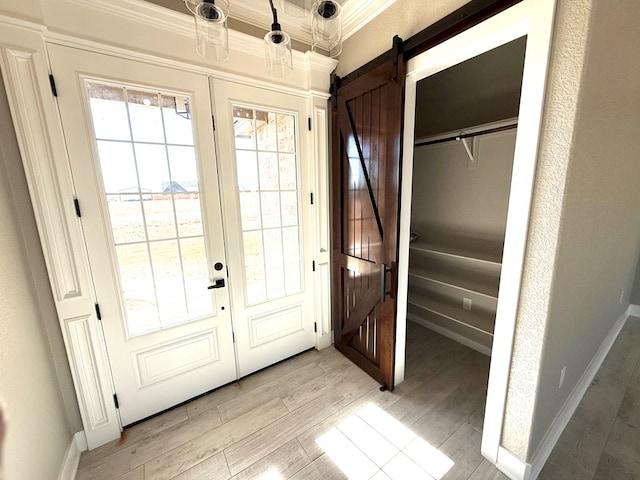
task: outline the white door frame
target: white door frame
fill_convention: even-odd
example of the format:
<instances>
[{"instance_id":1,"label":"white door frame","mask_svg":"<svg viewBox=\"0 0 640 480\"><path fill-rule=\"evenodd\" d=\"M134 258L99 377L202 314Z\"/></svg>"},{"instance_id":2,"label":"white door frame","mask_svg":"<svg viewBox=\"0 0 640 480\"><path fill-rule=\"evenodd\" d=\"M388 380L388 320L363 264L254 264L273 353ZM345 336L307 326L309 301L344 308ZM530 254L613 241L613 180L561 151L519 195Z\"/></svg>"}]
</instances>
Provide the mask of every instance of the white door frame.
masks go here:
<instances>
[{"instance_id":1,"label":"white door frame","mask_svg":"<svg viewBox=\"0 0 640 480\"><path fill-rule=\"evenodd\" d=\"M407 67L402 170L398 277L398 304L395 376L397 384L404 381L410 221L416 99L416 83L422 79L525 35L527 39L517 134L507 220L501 276L482 441L482 454L493 463L511 472L514 456L500 447L520 292L535 174L539 136L541 127L555 6L555 0L525 0L520 3L408 61ZM525 471L514 472L521 478ZM521 469L522 465L516 465L515 470Z\"/></svg>"}]
</instances>

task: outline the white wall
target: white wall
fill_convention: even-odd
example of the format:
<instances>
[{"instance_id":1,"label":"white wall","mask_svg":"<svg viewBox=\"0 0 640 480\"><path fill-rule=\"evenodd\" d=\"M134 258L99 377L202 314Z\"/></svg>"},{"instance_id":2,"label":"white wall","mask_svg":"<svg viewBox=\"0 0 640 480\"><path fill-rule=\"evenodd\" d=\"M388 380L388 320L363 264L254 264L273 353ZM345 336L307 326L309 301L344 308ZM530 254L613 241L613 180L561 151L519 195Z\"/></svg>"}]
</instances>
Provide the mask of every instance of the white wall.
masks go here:
<instances>
[{"instance_id":1,"label":"white wall","mask_svg":"<svg viewBox=\"0 0 640 480\"><path fill-rule=\"evenodd\" d=\"M468 168L469 159L462 143L455 141L416 148L414 155L412 207L411 228L424 235L431 233L449 234L467 240L482 240L503 243L506 223L507 209L515 143L515 130L506 132L477 137L478 146L477 157L479 165L475 168Z\"/></svg>"},{"instance_id":2,"label":"white wall","mask_svg":"<svg viewBox=\"0 0 640 480\"><path fill-rule=\"evenodd\" d=\"M82 428L60 332L56 313L43 259L21 161L9 112L5 91L0 80L0 403L4 404L8 430L3 458L6 480L40 480L57 478L73 433Z\"/></svg>"}]
</instances>

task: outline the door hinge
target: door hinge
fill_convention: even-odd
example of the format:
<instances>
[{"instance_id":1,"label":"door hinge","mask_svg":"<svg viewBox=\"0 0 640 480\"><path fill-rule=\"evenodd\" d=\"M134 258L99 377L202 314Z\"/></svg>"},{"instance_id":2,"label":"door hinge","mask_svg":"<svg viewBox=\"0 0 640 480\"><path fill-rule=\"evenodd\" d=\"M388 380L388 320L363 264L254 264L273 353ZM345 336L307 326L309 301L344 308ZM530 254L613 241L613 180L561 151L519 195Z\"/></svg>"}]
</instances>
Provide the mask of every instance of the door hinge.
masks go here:
<instances>
[{"instance_id":1,"label":"door hinge","mask_svg":"<svg viewBox=\"0 0 640 480\"><path fill-rule=\"evenodd\" d=\"M312 191L310 194L310 204L313 205L314 203L314 195Z\"/></svg>"},{"instance_id":2,"label":"door hinge","mask_svg":"<svg viewBox=\"0 0 640 480\"><path fill-rule=\"evenodd\" d=\"M75 210L77 217L81 218L81 212L79 202L77 198L74 198L74 204Z\"/></svg>"},{"instance_id":3,"label":"door hinge","mask_svg":"<svg viewBox=\"0 0 640 480\"><path fill-rule=\"evenodd\" d=\"M314 322L314 332L317 333L317 322Z\"/></svg>"},{"instance_id":4,"label":"door hinge","mask_svg":"<svg viewBox=\"0 0 640 480\"><path fill-rule=\"evenodd\" d=\"M316 269L316 265L315 261L312 261L312 271L316 272L315 271Z\"/></svg>"},{"instance_id":5,"label":"door hinge","mask_svg":"<svg viewBox=\"0 0 640 480\"><path fill-rule=\"evenodd\" d=\"M98 303L95 303L95 307L96 315L98 320L102 320L101 311Z\"/></svg>"},{"instance_id":6,"label":"door hinge","mask_svg":"<svg viewBox=\"0 0 640 480\"><path fill-rule=\"evenodd\" d=\"M212 117L212 127L214 132L216 131L215 120L215 118L213 114Z\"/></svg>"},{"instance_id":7,"label":"door hinge","mask_svg":"<svg viewBox=\"0 0 640 480\"><path fill-rule=\"evenodd\" d=\"M58 97L58 95L55 80L53 74L49 74L49 81L51 90L54 97Z\"/></svg>"},{"instance_id":8,"label":"door hinge","mask_svg":"<svg viewBox=\"0 0 640 480\"><path fill-rule=\"evenodd\" d=\"M119 403L118 399L117 394L114 393L113 396L113 398L116 410L117 409L119 409Z\"/></svg>"},{"instance_id":9,"label":"door hinge","mask_svg":"<svg viewBox=\"0 0 640 480\"><path fill-rule=\"evenodd\" d=\"M311 131L312 129L312 121L311 117L308 117L308 130Z\"/></svg>"}]
</instances>

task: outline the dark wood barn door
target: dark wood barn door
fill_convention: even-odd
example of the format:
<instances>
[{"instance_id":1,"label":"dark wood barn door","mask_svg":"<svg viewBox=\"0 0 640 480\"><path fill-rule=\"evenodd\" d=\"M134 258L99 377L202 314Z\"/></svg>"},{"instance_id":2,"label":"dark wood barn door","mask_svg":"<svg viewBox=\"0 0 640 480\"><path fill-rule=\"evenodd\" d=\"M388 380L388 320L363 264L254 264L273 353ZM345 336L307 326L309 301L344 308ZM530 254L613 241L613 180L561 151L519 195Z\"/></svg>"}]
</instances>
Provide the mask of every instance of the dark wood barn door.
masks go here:
<instances>
[{"instance_id":1,"label":"dark wood barn door","mask_svg":"<svg viewBox=\"0 0 640 480\"><path fill-rule=\"evenodd\" d=\"M400 55L343 85L339 85L334 92L332 185L333 191L333 316L336 348L386 387L392 390L394 381L396 298L397 288L397 246L399 203L400 159L401 154L404 83L404 64Z\"/></svg>"}]
</instances>

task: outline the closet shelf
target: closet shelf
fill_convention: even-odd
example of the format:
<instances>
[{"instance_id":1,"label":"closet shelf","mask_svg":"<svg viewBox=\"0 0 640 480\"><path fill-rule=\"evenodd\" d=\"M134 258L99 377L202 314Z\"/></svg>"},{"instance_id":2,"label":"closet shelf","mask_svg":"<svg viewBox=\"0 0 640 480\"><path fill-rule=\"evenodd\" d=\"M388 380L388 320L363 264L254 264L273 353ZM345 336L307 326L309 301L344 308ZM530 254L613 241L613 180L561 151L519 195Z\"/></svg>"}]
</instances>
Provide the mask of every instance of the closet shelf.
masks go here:
<instances>
[{"instance_id":1,"label":"closet shelf","mask_svg":"<svg viewBox=\"0 0 640 480\"><path fill-rule=\"evenodd\" d=\"M476 262L480 262L500 266L502 259L502 245L498 248L487 248L474 250L452 245L439 244L422 241L418 241L410 244L409 248L411 250L458 258Z\"/></svg>"},{"instance_id":2,"label":"closet shelf","mask_svg":"<svg viewBox=\"0 0 640 480\"><path fill-rule=\"evenodd\" d=\"M408 303L478 331L488 335L493 336L495 317L493 313L478 311L470 311L452 305L443 301L416 294L409 293L408 299Z\"/></svg>"},{"instance_id":3,"label":"closet shelf","mask_svg":"<svg viewBox=\"0 0 640 480\"><path fill-rule=\"evenodd\" d=\"M438 270L431 268L420 268L410 266L408 275L429 281L433 281L453 288L482 295L497 300L499 284L499 277L492 277L472 272L467 272Z\"/></svg>"}]
</instances>

